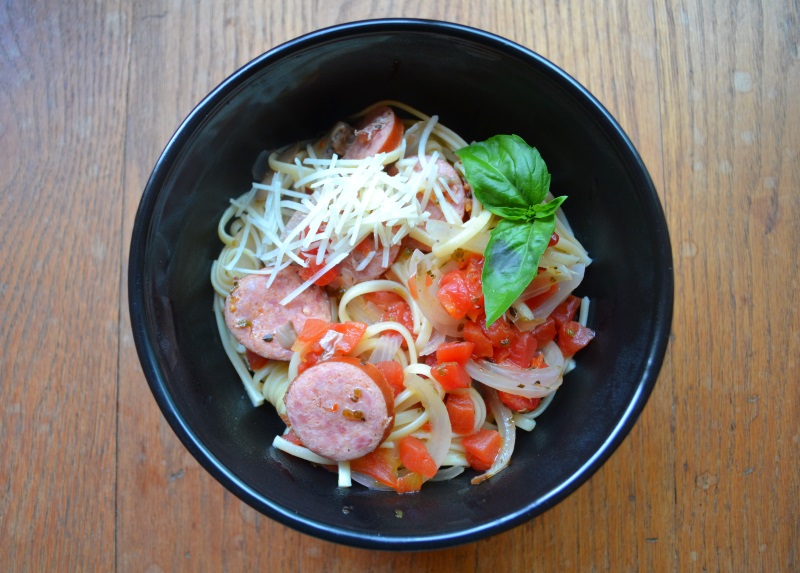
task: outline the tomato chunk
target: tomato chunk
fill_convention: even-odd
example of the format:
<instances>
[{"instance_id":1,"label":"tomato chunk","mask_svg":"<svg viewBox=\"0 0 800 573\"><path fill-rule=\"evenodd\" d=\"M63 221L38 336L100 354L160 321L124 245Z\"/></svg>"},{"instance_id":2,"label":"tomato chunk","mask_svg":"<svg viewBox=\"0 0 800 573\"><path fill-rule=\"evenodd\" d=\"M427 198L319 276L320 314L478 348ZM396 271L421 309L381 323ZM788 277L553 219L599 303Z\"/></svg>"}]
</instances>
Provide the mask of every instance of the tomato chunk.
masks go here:
<instances>
[{"instance_id":1,"label":"tomato chunk","mask_svg":"<svg viewBox=\"0 0 800 573\"><path fill-rule=\"evenodd\" d=\"M269 359L266 358L246 348L246 358L248 365L249 369L254 372L265 366L269 363Z\"/></svg>"},{"instance_id":2,"label":"tomato chunk","mask_svg":"<svg viewBox=\"0 0 800 573\"><path fill-rule=\"evenodd\" d=\"M446 273L442 278L437 292L437 296L442 305L451 317L455 319L463 319L472 308L470 291L468 287L465 272L457 269Z\"/></svg>"},{"instance_id":3,"label":"tomato chunk","mask_svg":"<svg viewBox=\"0 0 800 573\"><path fill-rule=\"evenodd\" d=\"M556 324L551 315L543 323L534 328L531 332L537 342L537 346L541 348L555 339L556 333Z\"/></svg>"},{"instance_id":4,"label":"tomato chunk","mask_svg":"<svg viewBox=\"0 0 800 573\"><path fill-rule=\"evenodd\" d=\"M355 471L368 475L377 481L389 487L395 488L397 480L400 460L394 450L389 448L378 448L364 456L350 461L351 470Z\"/></svg>"},{"instance_id":5,"label":"tomato chunk","mask_svg":"<svg viewBox=\"0 0 800 573\"><path fill-rule=\"evenodd\" d=\"M475 409L474 404L470 396L466 393L449 393L446 398L445 403L453 432L459 434L468 434L472 433L475 423Z\"/></svg>"},{"instance_id":6,"label":"tomato chunk","mask_svg":"<svg viewBox=\"0 0 800 573\"><path fill-rule=\"evenodd\" d=\"M560 324L558 330L558 338L557 342L559 347L565 356L571 356L583 348L595 337L595 332L575 321L570 321Z\"/></svg>"},{"instance_id":7,"label":"tomato chunk","mask_svg":"<svg viewBox=\"0 0 800 573\"><path fill-rule=\"evenodd\" d=\"M573 295L569 295L553 312L551 316L559 326L564 323L573 320L576 313L581 304L581 299Z\"/></svg>"},{"instance_id":8,"label":"tomato chunk","mask_svg":"<svg viewBox=\"0 0 800 573\"><path fill-rule=\"evenodd\" d=\"M509 393L501 391L498 391L498 396L503 404L514 412L523 413L529 412L538 407L541 401L541 398L530 398Z\"/></svg>"},{"instance_id":9,"label":"tomato chunk","mask_svg":"<svg viewBox=\"0 0 800 573\"><path fill-rule=\"evenodd\" d=\"M551 296L555 294L558 290L558 284L553 284L548 290L543 293L541 293L526 300L525 303L530 309L534 309L539 307L543 303Z\"/></svg>"},{"instance_id":10,"label":"tomato chunk","mask_svg":"<svg viewBox=\"0 0 800 573\"><path fill-rule=\"evenodd\" d=\"M473 343L473 356L476 358L493 358L493 351L492 342L486 336L481 328L476 323L468 321L464 324L464 328L462 334L465 340Z\"/></svg>"},{"instance_id":11,"label":"tomato chunk","mask_svg":"<svg viewBox=\"0 0 800 573\"><path fill-rule=\"evenodd\" d=\"M305 258L306 266L299 268L298 275L305 281L310 279L326 265L324 261L320 264L315 263L317 254L316 249L313 251L300 254ZM326 286L335 280L339 274L337 267L334 266L313 282L318 286Z\"/></svg>"},{"instance_id":12,"label":"tomato chunk","mask_svg":"<svg viewBox=\"0 0 800 573\"><path fill-rule=\"evenodd\" d=\"M508 354L503 361L512 364L521 368L530 368L533 356L537 349L537 340L531 332L519 332L514 338L511 344L508 348Z\"/></svg>"},{"instance_id":13,"label":"tomato chunk","mask_svg":"<svg viewBox=\"0 0 800 573\"><path fill-rule=\"evenodd\" d=\"M472 468L479 471L485 471L489 469L493 463L499 451L502 444L502 439L499 433L495 430L490 430L482 429L475 433L462 439L462 443L466 451L466 457L467 461Z\"/></svg>"},{"instance_id":14,"label":"tomato chunk","mask_svg":"<svg viewBox=\"0 0 800 573\"><path fill-rule=\"evenodd\" d=\"M470 359L474 349L474 343L469 341L459 341L455 342L447 342L440 345L436 351L436 357L438 362L457 362L463 365Z\"/></svg>"},{"instance_id":15,"label":"tomato chunk","mask_svg":"<svg viewBox=\"0 0 800 573\"><path fill-rule=\"evenodd\" d=\"M375 365L384 376L392 389L393 394L395 397L404 390L404 372L402 366L397 362L393 360L379 362Z\"/></svg>"},{"instance_id":16,"label":"tomato chunk","mask_svg":"<svg viewBox=\"0 0 800 573\"><path fill-rule=\"evenodd\" d=\"M472 382L471 378L462 365L456 362L444 362L431 368L432 375L442 386L447 391L462 388L470 387Z\"/></svg>"},{"instance_id":17,"label":"tomato chunk","mask_svg":"<svg viewBox=\"0 0 800 573\"><path fill-rule=\"evenodd\" d=\"M413 472L418 473L427 478L432 478L438 470L436 463L430 455L424 443L418 438L408 435L401 439L399 446L399 454L402 465Z\"/></svg>"}]
</instances>

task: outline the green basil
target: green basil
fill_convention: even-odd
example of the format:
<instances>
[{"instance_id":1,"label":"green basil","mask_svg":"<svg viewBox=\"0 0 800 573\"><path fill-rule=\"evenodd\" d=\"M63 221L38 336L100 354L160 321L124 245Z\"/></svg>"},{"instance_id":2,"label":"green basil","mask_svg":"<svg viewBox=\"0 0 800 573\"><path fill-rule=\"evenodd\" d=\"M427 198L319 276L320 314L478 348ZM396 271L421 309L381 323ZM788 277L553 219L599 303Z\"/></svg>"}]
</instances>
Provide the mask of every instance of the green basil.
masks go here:
<instances>
[{"instance_id":1,"label":"green basil","mask_svg":"<svg viewBox=\"0 0 800 573\"><path fill-rule=\"evenodd\" d=\"M544 161L538 151L516 135L497 135L483 142L472 144L456 152L463 162L466 177L476 197L488 210L502 219L492 231L485 255L485 262L482 275L487 327L503 315L538 273L538 263L548 244L555 227L555 213L566 197L558 197L547 203L541 203L549 191L551 178Z\"/></svg>"}]
</instances>

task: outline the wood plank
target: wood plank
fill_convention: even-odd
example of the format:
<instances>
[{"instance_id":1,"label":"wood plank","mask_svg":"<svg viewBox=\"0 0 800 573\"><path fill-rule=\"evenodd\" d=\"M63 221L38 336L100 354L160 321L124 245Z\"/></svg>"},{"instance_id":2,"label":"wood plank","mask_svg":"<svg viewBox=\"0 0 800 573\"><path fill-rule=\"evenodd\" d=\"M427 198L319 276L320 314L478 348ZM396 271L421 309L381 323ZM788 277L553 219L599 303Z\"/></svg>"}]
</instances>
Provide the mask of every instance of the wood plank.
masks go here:
<instances>
[{"instance_id":1,"label":"wood plank","mask_svg":"<svg viewBox=\"0 0 800 573\"><path fill-rule=\"evenodd\" d=\"M0 194L0 346L3 350L0 362L0 459L3 465L0 480L0 563L8 571L109 570L114 569L116 421L120 249L122 154L127 78L129 21L127 7L115 1L75 6L73 11L60 10L60 2L11 2L0 7Z\"/></svg>"},{"instance_id":2,"label":"wood plank","mask_svg":"<svg viewBox=\"0 0 800 573\"><path fill-rule=\"evenodd\" d=\"M800 175L797 168L800 67L798 59L798 11L796 3L742 3L686 1L657 6L665 170L670 174L669 214L676 258L677 326L672 352L675 384L676 470L677 569L682 570L792 570L797 568L796 546L800 537L798 463L798 371L794 349L798 347L797 256Z\"/></svg>"}]
</instances>

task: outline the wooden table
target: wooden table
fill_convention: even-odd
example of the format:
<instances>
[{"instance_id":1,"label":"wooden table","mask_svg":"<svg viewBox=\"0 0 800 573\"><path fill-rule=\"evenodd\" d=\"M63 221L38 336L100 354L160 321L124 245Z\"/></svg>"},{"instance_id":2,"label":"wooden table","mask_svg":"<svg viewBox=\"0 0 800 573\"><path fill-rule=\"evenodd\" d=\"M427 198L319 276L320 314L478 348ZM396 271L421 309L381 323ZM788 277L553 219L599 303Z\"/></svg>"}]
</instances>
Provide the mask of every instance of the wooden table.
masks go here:
<instances>
[{"instance_id":1,"label":"wooden table","mask_svg":"<svg viewBox=\"0 0 800 573\"><path fill-rule=\"evenodd\" d=\"M704 0L625 2L582 0L311 1L145 1L9 0L0 10L0 463L0 569L11 571L438 571L800 571L800 325L797 245L800 237L800 13L796 2ZM174 436L149 393L134 350L127 307L127 255L133 219L146 178L170 135L196 103L231 72L264 51L298 35L341 22L390 15L448 19L495 32L536 50L572 74L605 104L638 146L660 193L669 224L675 261L676 297L672 339L657 387L637 425L605 466L566 501L523 526L484 541L448 550L395 554L346 548L305 536L261 516L227 492L198 465Z\"/></svg>"}]
</instances>

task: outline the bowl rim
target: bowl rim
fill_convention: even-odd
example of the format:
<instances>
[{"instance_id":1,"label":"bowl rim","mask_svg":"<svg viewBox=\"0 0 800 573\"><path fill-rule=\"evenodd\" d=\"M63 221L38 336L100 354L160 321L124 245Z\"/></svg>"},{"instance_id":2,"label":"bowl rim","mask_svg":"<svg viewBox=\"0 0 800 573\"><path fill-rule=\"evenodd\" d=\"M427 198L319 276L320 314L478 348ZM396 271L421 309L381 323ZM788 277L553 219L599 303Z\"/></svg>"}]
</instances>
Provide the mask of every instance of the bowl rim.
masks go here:
<instances>
[{"instance_id":1,"label":"bowl rim","mask_svg":"<svg viewBox=\"0 0 800 573\"><path fill-rule=\"evenodd\" d=\"M348 22L315 30L271 48L233 72L196 105L172 135L158 159L144 189L134 221L129 253L128 276L128 299L132 333L144 375L162 414L182 443L205 470L237 497L268 517L303 533L329 541L355 547L386 550L426 550L465 544L511 529L548 510L584 484L611 456L631 430L644 408L657 380L669 341L674 303L674 283L672 253L665 215L655 187L643 161L633 144L616 120L592 94L565 71L529 48L490 32L454 22L412 18L381 18ZM621 150L626 162L639 179L644 206L652 220L658 222L652 241L663 264L655 281L658 290L652 342L633 397L613 429L593 455L558 486L525 505L521 510L486 523L433 535L384 536L380 534L335 528L302 516L260 494L232 472L203 444L182 415L167 387L164 375L158 367L157 343L148 333L148 306L143 275L146 265L150 224L160 191L182 154L182 144L205 119L210 110L245 83L263 67L316 44L359 35L403 32L440 34L469 41L535 65L538 70L563 87L600 124L603 131Z\"/></svg>"}]
</instances>

